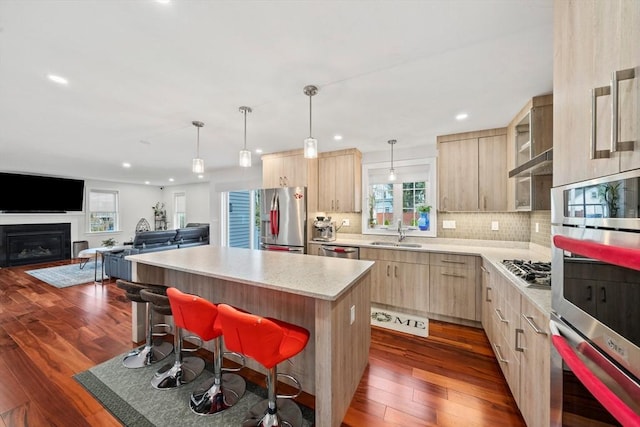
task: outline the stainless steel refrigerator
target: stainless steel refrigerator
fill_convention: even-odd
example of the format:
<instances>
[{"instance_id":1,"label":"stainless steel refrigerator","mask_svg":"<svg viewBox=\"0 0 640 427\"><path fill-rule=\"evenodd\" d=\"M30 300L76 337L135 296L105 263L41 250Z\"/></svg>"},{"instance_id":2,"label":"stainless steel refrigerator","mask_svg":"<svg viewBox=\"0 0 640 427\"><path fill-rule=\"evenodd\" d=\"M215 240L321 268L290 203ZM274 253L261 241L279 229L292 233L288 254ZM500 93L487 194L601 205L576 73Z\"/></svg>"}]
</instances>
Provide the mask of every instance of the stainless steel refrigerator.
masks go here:
<instances>
[{"instance_id":1,"label":"stainless steel refrigerator","mask_svg":"<svg viewBox=\"0 0 640 427\"><path fill-rule=\"evenodd\" d=\"M261 189L260 194L260 218L261 222L260 239L260 250L275 250L296 253L304 253L306 244L307 192L306 187L280 187L282 188Z\"/></svg>"}]
</instances>

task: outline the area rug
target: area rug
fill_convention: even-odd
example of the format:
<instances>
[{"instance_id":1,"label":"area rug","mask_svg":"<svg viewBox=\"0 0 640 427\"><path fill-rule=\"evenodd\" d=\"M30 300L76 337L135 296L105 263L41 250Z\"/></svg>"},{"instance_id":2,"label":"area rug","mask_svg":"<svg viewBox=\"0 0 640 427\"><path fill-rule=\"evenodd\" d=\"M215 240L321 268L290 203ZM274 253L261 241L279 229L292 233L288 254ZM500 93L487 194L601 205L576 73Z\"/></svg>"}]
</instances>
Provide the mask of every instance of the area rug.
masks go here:
<instances>
[{"instance_id":1,"label":"area rug","mask_svg":"<svg viewBox=\"0 0 640 427\"><path fill-rule=\"evenodd\" d=\"M423 337L428 337L428 319L423 317L401 313L377 307L371 306L371 325L380 327L396 331L403 332Z\"/></svg>"},{"instance_id":2,"label":"area rug","mask_svg":"<svg viewBox=\"0 0 640 427\"><path fill-rule=\"evenodd\" d=\"M90 261L81 269L79 263L47 268L26 271L26 273L55 287L62 288L92 282L94 281L95 265L95 261ZM102 266L101 262L97 262L97 275L99 279ZM105 274L105 279L109 278Z\"/></svg>"},{"instance_id":3,"label":"area rug","mask_svg":"<svg viewBox=\"0 0 640 427\"><path fill-rule=\"evenodd\" d=\"M169 427L176 426L217 426L221 427L240 426L247 412L252 405L266 398L266 390L248 381L247 389L244 395L236 405L220 413L209 416L199 416L192 412L189 406L189 397L199 384L213 375L209 364L204 372L192 382L174 390L158 390L153 388L150 383L155 372L166 363L173 363L173 354L157 364L137 369L127 369L122 364L123 354L74 376L76 380L96 398L108 410L125 425L138 427L157 426ZM300 404L303 416L303 427L311 427L314 423L314 410Z\"/></svg>"}]
</instances>

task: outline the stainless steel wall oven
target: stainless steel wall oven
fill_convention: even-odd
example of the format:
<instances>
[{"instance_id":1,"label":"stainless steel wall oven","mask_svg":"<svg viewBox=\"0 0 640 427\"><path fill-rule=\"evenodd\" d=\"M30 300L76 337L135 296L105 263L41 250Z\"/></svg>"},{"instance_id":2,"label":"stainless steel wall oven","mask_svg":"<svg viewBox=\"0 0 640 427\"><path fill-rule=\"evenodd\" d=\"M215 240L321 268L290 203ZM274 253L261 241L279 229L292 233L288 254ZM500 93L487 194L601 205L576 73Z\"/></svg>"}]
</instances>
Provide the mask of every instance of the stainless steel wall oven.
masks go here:
<instances>
[{"instance_id":1,"label":"stainless steel wall oven","mask_svg":"<svg viewBox=\"0 0 640 427\"><path fill-rule=\"evenodd\" d=\"M551 389L552 395L551 426L568 425L640 425L640 170L628 172L552 189L552 309L551 324L552 336Z\"/></svg>"}]
</instances>

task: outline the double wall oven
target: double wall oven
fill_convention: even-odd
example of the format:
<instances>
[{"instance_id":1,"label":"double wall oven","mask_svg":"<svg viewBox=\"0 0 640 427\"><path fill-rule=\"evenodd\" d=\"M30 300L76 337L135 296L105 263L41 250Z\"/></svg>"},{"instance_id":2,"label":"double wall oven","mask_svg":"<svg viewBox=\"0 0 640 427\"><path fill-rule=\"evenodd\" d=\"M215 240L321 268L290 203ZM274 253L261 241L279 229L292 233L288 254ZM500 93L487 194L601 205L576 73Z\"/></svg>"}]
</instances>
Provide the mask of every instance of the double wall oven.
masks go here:
<instances>
[{"instance_id":1,"label":"double wall oven","mask_svg":"<svg viewBox=\"0 0 640 427\"><path fill-rule=\"evenodd\" d=\"M551 391L551 425L613 425L636 426L640 424L640 170L633 171L552 189L552 311L550 328L552 332Z\"/></svg>"}]
</instances>

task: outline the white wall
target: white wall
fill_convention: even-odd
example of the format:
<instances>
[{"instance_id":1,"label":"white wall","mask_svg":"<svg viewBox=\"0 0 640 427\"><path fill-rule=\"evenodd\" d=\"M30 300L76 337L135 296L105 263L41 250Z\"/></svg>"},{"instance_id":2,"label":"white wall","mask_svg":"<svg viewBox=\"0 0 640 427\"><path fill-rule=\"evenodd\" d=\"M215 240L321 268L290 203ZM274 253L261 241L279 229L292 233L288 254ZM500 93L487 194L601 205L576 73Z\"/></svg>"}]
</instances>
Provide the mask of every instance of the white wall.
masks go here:
<instances>
[{"instance_id":1,"label":"white wall","mask_svg":"<svg viewBox=\"0 0 640 427\"><path fill-rule=\"evenodd\" d=\"M184 192L187 200L187 222L210 222L209 200L210 188L209 183L202 183L179 186L166 186L163 190L159 187L146 185L128 184L104 181L85 180L85 192L94 189L115 190L119 192L120 214L120 231L113 233L87 233L88 225L85 212L74 212L63 214L0 214L0 224L67 223L71 223L71 241L88 240L90 247L100 246L102 241L108 237L112 237L119 243L130 240L134 236L137 223L142 218L146 218L153 229L153 207L157 202L164 203L171 222L173 213L173 192ZM168 224L171 229L173 224Z\"/></svg>"}]
</instances>

